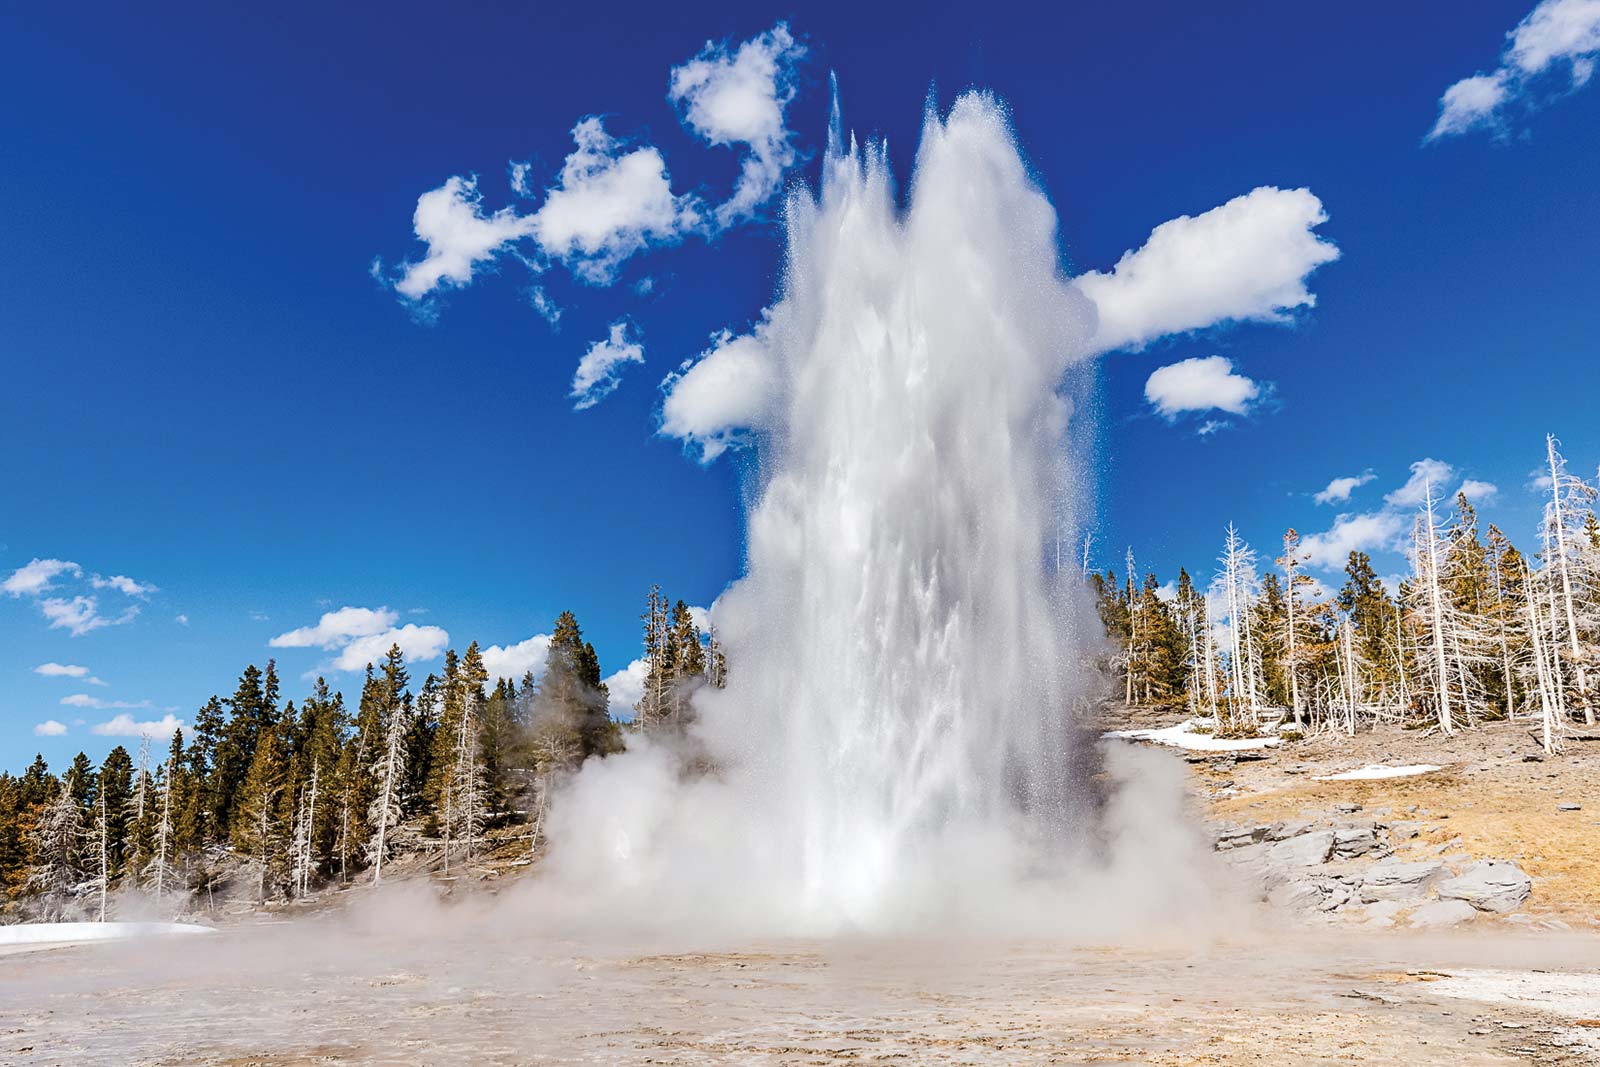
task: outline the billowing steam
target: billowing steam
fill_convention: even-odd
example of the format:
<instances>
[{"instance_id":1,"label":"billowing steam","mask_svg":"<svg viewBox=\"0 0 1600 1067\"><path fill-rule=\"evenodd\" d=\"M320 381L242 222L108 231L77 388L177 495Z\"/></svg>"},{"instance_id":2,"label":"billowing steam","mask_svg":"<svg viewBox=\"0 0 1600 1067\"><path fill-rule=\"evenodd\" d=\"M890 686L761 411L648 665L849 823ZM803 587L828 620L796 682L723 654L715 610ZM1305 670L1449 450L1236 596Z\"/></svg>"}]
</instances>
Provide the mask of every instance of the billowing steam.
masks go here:
<instances>
[{"instance_id":1,"label":"billowing steam","mask_svg":"<svg viewBox=\"0 0 1600 1067\"><path fill-rule=\"evenodd\" d=\"M1177 780L1150 794L1126 788L1134 756L1102 772L1094 743L1076 737L1073 717L1096 683L1087 664L1101 638L1075 566L1056 573L1051 548L1080 494L1067 443L1070 406L1060 387L1069 366L1091 355L1096 311L1059 268L1055 210L1030 178L998 102L969 93L944 117L927 115L907 208L898 208L884 150L844 143L836 112L818 198L799 190L789 199L786 284L762 332L776 391L758 435L761 486L748 523L748 574L720 599L716 622L732 668L727 689L700 692L688 747L707 773L687 773L685 753L652 743L586 767L557 805L551 823L551 896L601 903L610 918L647 924L714 923L731 932L798 934L1016 925L1033 930L1063 914L1063 895L1105 892L1123 911L1193 889L1181 879L1187 837L1143 853L1130 846L1149 837L1147 794L1166 807L1161 819L1176 825Z\"/></svg>"}]
</instances>

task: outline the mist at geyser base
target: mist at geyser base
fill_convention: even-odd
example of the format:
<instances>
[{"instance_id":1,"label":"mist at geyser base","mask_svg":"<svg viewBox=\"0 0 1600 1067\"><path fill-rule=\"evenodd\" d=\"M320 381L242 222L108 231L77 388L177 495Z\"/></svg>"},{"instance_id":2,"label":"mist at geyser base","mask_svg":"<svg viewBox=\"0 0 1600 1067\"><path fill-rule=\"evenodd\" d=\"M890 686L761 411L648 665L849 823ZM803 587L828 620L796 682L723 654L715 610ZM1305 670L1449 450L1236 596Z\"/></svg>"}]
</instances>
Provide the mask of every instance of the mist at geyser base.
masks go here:
<instances>
[{"instance_id":1,"label":"mist at geyser base","mask_svg":"<svg viewBox=\"0 0 1600 1067\"><path fill-rule=\"evenodd\" d=\"M715 620L731 666L727 688L696 693L696 719L683 746L635 738L622 756L589 763L560 796L551 817L548 868L534 889L558 915L588 908L612 922L757 936L957 930L1113 935L1182 900L1189 908L1206 895L1199 846L1181 812L1181 770L1146 752L1106 752L1076 728L1077 711L1096 695L1100 629L1076 565L1054 567L1057 534L1075 528L1090 495L1067 429L1072 407L1061 384L1073 365L1090 358L1096 311L1059 267L1056 211L1030 177L998 101L969 92L943 118L929 110L904 208L899 206L883 147L844 142L836 106L819 194L797 189L787 201L787 265L779 299L756 333L773 389L754 436L760 470L747 530L747 574L718 601ZM683 747L714 771L689 774Z\"/></svg>"}]
</instances>

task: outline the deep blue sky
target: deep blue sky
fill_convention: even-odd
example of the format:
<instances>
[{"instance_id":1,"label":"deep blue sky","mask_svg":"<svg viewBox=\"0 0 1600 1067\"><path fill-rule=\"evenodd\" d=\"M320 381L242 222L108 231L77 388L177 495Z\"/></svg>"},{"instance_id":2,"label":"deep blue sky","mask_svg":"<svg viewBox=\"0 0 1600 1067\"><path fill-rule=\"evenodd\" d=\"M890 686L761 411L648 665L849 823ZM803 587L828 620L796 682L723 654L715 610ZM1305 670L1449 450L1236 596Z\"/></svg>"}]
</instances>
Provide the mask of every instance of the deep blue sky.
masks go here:
<instances>
[{"instance_id":1,"label":"deep blue sky","mask_svg":"<svg viewBox=\"0 0 1600 1067\"><path fill-rule=\"evenodd\" d=\"M639 607L649 582L707 604L741 569L738 457L701 467L656 431L660 379L723 326L742 330L772 297L780 239L770 222L635 256L612 288L582 286L559 270L544 276L564 315L555 331L526 304L527 273L514 261L447 298L435 323L420 323L367 269L420 254L409 225L418 194L474 172L490 208L510 203L506 162L529 159L543 182L560 166L578 118L603 113L610 131L659 146L677 188L726 196L738 157L693 138L665 99L668 73L710 38L743 40L786 18L808 49L788 123L809 159L793 175L813 181L826 121L828 70L838 72L847 126L886 138L904 179L930 85L944 105L965 87L993 88L1011 105L1020 143L1060 213L1064 260L1074 269L1107 268L1167 218L1204 211L1260 185L1307 186L1323 201L1342 258L1311 276L1318 303L1291 327L1248 325L1103 358L1099 391L1102 565L1129 544L1168 578L1179 563L1208 569L1230 518L1270 557L1285 524L1324 530L1339 510L1370 510L1426 455L1501 487L1482 512L1529 544L1538 500L1524 488L1548 430L1561 435L1578 474L1594 473L1600 290L1600 89L1581 90L1515 120L1508 138L1479 133L1423 145L1446 85L1495 63L1503 38L1532 4L1162 5L922 6L912 19L854 4L794 10L733 5L289 6L256 15L213 5L15 7L0 15L0 186L7 205L0 273L0 579L37 556L159 585L134 621L74 637L48 626L29 597L0 597L0 763L15 771L39 749L56 765L82 747L98 758L115 740L88 731L116 711L59 706L72 692L181 717L269 654L268 639L341 605L390 606L405 620L447 627L454 643L509 644L546 631L559 610L575 610L611 672L637 655ZM1155 366L1217 353L1274 387L1272 404L1205 439L1152 415L1141 392ZM622 313L642 329L647 359L604 404L575 413L566 394L577 358ZM1309 493L1370 467L1377 476L1342 509L1312 504ZM326 652L278 650L289 696ZM34 674L45 661L87 666L106 686ZM44 719L86 721L61 737L34 737Z\"/></svg>"}]
</instances>

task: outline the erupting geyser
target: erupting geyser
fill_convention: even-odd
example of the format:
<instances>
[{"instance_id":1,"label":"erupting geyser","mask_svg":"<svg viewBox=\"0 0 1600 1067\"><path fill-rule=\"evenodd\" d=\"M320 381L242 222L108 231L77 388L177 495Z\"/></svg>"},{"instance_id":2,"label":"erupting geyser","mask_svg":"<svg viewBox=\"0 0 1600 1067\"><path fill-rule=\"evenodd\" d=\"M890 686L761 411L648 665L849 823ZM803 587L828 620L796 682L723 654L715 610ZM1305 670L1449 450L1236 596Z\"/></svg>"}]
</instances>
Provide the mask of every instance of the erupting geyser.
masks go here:
<instances>
[{"instance_id":1,"label":"erupting geyser","mask_svg":"<svg viewBox=\"0 0 1600 1067\"><path fill-rule=\"evenodd\" d=\"M586 768L555 815L553 862L557 880L618 891L624 912L661 918L691 914L769 933L895 928L1018 911L1020 887L1056 884L1091 851L1072 726L1074 704L1087 693L1097 625L1072 568L1058 577L1052 565L1057 531L1070 528L1077 467L1067 456L1068 403L1059 391L1065 370L1088 353L1095 311L1059 268L1055 211L1027 174L1002 108L991 96L966 94L944 118L928 113L906 208L898 208L884 150L844 143L835 111L819 197L796 191L788 203L787 269L781 297L758 332L772 386L766 417L756 429L761 485L749 518L747 575L720 599L716 621L731 663L728 688L697 695L696 737L720 770L710 778L684 778L659 746Z\"/></svg>"}]
</instances>

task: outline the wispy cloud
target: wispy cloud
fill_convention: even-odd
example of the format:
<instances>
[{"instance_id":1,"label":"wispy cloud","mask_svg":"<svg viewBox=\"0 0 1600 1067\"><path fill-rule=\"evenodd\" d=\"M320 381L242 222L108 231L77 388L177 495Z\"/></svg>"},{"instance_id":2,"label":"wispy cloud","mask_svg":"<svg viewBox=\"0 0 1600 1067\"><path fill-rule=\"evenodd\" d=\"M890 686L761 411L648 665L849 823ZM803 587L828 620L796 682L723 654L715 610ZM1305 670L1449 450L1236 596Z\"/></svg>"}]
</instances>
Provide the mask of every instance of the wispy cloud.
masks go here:
<instances>
[{"instance_id":1,"label":"wispy cloud","mask_svg":"<svg viewBox=\"0 0 1600 1067\"><path fill-rule=\"evenodd\" d=\"M47 677L63 677L77 679L93 685L104 686L108 683L92 675L90 669L81 665L47 662L34 667L33 672L39 675Z\"/></svg>"},{"instance_id":2,"label":"wispy cloud","mask_svg":"<svg viewBox=\"0 0 1600 1067\"><path fill-rule=\"evenodd\" d=\"M0 586L0 590L13 597L36 597L52 589L57 578L63 575L80 576L82 571L77 563L55 559L34 558L27 564L14 571Z\"/></svg>"},{"instance_id":3,"label":"wispy cloud","mask_svg":"<svg viewBox=\"0 0 1600 1067\"><path fill-rule=\"evenodd\" d=\"M108 578L95 574L91 579L91 585L96 589L113 589L130 597L146 599L153 593L159 591L154 584L140 582L123 575L114 575Z\"/></svg>"},{"instance_id":4,"label":"wispy cloud","mask_svg":"<svg viewBox=\"0 0 1600 1067\"><path fill-rule=\"evenodd\" d=\"M617 389L621 382L621 372L627 364L644 362L644 353L635 328L628 320L620 320L611 324L607 337L591 345L578 364L573 380L570 395L574 401L574 410L584 410L594 406Z\"/></svg>"},{"instance_id":5,"label":"wispy cloud","mask_svg":"<svg viewBox=\"0 0 1600 1067\"><path fill-rule=\"evenodd\" d=\"M1530 112L1548 102L1541 88L1558 89L1557 96L1579 90L1591 80L1600 51L1600 0L1543 0L1507 34L1498 66L1489 72L1466 77L1449 86L1441 97L1439 116L1424 140L1433 141L1482 129L1504 137L1512 110ZM1565 76L1552 82L1546 76L1560 68Z\"/></svg>"},{"instance_id":6,"label":"wispy cloud","mask_svg":"<svg viewBox=\"0 0 1600 1067\"><path fill-rule=\"evenodd\" d=\"M669 98L677 106L686 125L712 145L747 147L738 181L730 198L714 210L717 226L725 228L754 214L780 187L784 173L797 160L791 134L786 125L785 111L797 91L796 65L806 52L782 21L772 29L732 49L727 42L709 42L695 58L671 71Z\"/></svg>"},{"instance_id":7,"label":"wispy cloud","mask_svg":"<svg viewBox=\"0 0 1600 1067\"><path fill-rule=\"evenodd\" d=\"M117 615L105 615L100 612L98 598L92 595L78 595L71 598L46 598L36 602L52 628L66 628L70 635L76 637L107 627L131 623L139 613L139 606L129 606Z\"/></svg>"},{"instance_id":8,"label":"wispy cloud","mask_svg":"<svg viewBox=\"0 0 1600 1067\"><path fill-rule=\"evenodd\" d=\"M1312 495L1316 504L1342 503L1348 501L1354 490L1373 481L1376 476L1373 470L1369 469L1356 476L1336 477L1329 482L1326 488Z\"/></svg>"},{"instance_id":9,"label":"wispy cloud","mask_svg":"<svg viewBox=\"0 0 1600 1067\"><path fill-rule=\"evenodd\" d=\"M113 709L149 709L154 707L153 702L147 699L135 702L107 700L80 693L60 698L59 703L65 706L102 710Z\"/></svg>"},{"instance_id":10,"label":"wispy cloud","mask_svg":"<svg viewBox=\"0 0 1600 1067\"><path fill-rule=\"evenodd\" d=\"M1454 465L1431 458L1424 458L1411 464L1406 482L1384 495L1382 508L1360 513L1339 514L1330 529L1303 537L1301 546L1311 566L1333 570L1343 568L1350 552L1407 551L1406 541L1416 510L1423 505L1430 488L1436 502L1445 501L1440 507L1447 512L1452 495L1450 488L1458 473ZM1357 477L1334 479L1324 491L1314 495L1318 503L1345 501L1355 487L1373 481L1370 469ZM1465 478L1454 490L1473 501L1487 500L1499 491L1491 482Z\"/></svg>"},{"instance_id":11,"label":"wispy cloud","mask_svg":"<svg viewBox=\"0 0 1600 1067\"><path fill-rule=\"evenodd\" d=\"M582 283L611 285L624 261L648 248L673 244L694 233L709 237L753 216L780 189L783 174L797 159L784 114L796 90L795 65L806 52L783 23L740 45L709 43L697 56L671 71L669 95L689 129L709 144L743 148L741 171L729 200L710 209L694 194L674 194L666 159L657 147L613 136L599 115L584 116L572 128L574 148L539 198L531 162L513 162L508 166L510 191L520 199L540 199L537 209L525 213L510 205L488 210L475 175L456 175L419 197L412 221L413 234L426 247L422 257L390 271L377 259L370 270L427 317L440 290L466 286L504 255L515 256L536 274L560 262ZM562 312L540 285L528 292L535 310L554 325Z\"/></svg>"},{"instance_id":12,"label":"wispy cloud","mask_svg":"<svg viewBox=\"0 0 1600 1067\"><path fill-rule=\"evenodd\" d=\"M63 584L76 587L98 590L110 589L129 597L144 599L157 590L153 584L140 582L123 575L106 578L94 573L85 581L83 568L75 562L51 558L36 558L14 571L0 586L0 590L14 598L26 597L31 598L51 627L65 629L73 636L79 636L107 627L129 623L139 615L139 606L131 605L119 612L108 614L101 613L99 598L93 593L76 593L72 595L47 596Z\"/></svg>"}]
</instances>

